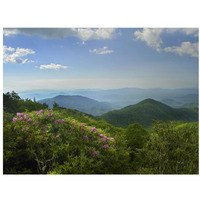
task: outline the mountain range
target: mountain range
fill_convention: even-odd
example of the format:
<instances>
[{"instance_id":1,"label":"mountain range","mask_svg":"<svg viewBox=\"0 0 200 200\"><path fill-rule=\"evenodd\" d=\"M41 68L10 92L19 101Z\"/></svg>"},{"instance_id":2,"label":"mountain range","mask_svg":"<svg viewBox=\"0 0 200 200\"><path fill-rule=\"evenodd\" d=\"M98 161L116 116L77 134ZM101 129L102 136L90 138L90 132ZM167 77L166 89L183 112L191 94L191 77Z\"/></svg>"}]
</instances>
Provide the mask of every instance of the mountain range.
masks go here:
<instances>
[{"instance_id":1,"label":"mountain range","mask_svg":"<svg viewBox=\"0 0 200 200\"><path fill-rule=\"evenodd\" d=\"M120 89L90 89L68 90L34 90L18 92L21 97L25 99L25 98L29 98L33 99L35 97L37 101L48 98L52 98L59 95L78 95L86 97L101 102L108 102L115 105L115 108L121 108L138 103L143 100L149 98L162 102L170 106L175 108L193 106L198 106L198 88L190 88L174 89L152 88L148 89L136 88L122 88Z\"/></svg>"},{"instance_id":2,"label":"mountain range","mask_svg":"<svg viewBox=\"0 0 200 200\"><path fill-rule=\"evenodd\" d=\"M50 107L48 108L53 108L54 101L61 107L74 109L94 116L98 119L102 119L111 124L118 127L126 128L130 124L136 123L140 123L143 127L148 128L153 124L153 120L159 120L163 122L170 121L188 121L186 122L194 121L198 121L198 107L184 108L173 108L163 103L150 98L144 100L136 104L127 106L121 109L113 104L105 102L101 102L85 97L78 95L58 95L58 96L51 98L44 99L39 101L41 103L45 103ZM190 98L190 95L186 95L184 99ZM169 101L168 99L168 103L174 103L174 101Z\"/></svg>"},{"instance_id":3,"label":"mountain range","mask_svg":"<svg viewBox=\"0 0 200 200\"><path fill-rule=\"evenodd\" d=\"M95 100L85 97L78 95L58 95L58 96L51 98L44 99L39 101L41 104L45 103L50 107L48 108L53 108L54 101L55 102L61 107L75 109L85 113L90 114L95 116L100 115L114 109L116 109L116 107L110 103L104 102L99 102Z\"/></svg>"}]
</instances>

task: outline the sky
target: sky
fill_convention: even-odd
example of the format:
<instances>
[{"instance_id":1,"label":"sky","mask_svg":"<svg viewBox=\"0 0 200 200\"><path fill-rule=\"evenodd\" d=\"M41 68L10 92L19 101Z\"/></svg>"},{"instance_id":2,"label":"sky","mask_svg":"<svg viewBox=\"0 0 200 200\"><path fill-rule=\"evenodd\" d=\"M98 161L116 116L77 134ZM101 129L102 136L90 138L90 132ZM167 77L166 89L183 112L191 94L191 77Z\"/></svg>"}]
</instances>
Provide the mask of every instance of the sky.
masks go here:
<instances>
[{"instance_id":1,"label":"sky","mask_svg":"<svg viewBox=\"0 0 200 200\"><path fill-rule=\"evenodd\" d=\"M3 88L4 92L15 90L17 92L26 90L47 89L59 90L78 89L107 89L131 87L142 88L198 88L198 29L196 28L3 28Z\"/></svg>"}]
</instances>

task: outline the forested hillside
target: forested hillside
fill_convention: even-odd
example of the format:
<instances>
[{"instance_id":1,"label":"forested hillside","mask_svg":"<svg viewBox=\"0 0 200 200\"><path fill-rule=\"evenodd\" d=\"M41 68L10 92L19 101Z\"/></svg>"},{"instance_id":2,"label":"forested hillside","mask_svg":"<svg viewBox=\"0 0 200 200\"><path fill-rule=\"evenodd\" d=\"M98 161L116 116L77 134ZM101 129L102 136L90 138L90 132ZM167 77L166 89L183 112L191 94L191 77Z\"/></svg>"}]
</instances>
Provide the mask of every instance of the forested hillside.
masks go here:
<instances>
[{"instance_id":1,"label":"forested hillside","mask_svg":"<svg viewBox=\"0 0 200 200\"><path fill-rule=\"evenodd\" d=\"M127 128L129 124L138 123L140 123L143 127L148 128L153 124L153 120L158 120L163 122L172 121L184 121L189 122L194 121L198 121L198 109L196 108L190 108L176 109L159 102L152 99L146 99L137 104L125 107L125 108L118 110L111 111L100 116L100 118L115 126L125 128Z\"/></svg>"},{"instance_id":2,"label":"forested hillside","mask_svg":"<svg viewBox=\"0 0 200 200\"><path fill-rule=\"evenodd\" d=\"M186 123L173 121L165 123L155 122L152 126L150 131L145 129L138 123L132 123L126 129L117 127L93 116L71 109L64 109L54 105L53 109L43 108L45 105L29 100L23 100L14 92L4 95L3 160L3 173L6 174L199 174L198 157L199 153L198 144L198 122ZM168 107L153 100L146 100L140 106L150 104L155 109L155 105L167 112ZM199 112L191 108L190 112ZM6 98L10 101L9 105ZM173 114L173 109L170 113ZM124 120L122 115L121 119Z\"/></svg>"}]
</instances>

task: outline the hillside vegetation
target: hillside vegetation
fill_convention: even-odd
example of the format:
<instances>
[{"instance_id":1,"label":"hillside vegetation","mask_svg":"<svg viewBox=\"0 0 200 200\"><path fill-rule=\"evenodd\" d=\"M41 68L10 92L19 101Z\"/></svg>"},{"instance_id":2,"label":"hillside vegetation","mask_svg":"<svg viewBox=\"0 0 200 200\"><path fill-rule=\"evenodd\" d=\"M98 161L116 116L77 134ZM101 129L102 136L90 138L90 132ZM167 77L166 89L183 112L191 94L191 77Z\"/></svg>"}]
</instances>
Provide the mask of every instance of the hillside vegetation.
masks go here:
<instances>
[{"instance_id":1,"label":"hillside vegetation","mask_svg":"<svg viewBox=\"0 0 200 200\"><path fill-rule=\"evenodd\" d=\"M46 105L29 100L29 104L23 100L15 93L9 94L10 98L10 104L4 103L3 132L3 173L6 174L199 174L199 139L198 122L183 123L174 121L165 123L155 122L151 128L151 132L147 131L138 123L131 124L125 129L114 126L108 123L103 120L99 120L95 117L72 109L64 109L54 105L53 110L47 109L36 109ZM19 103L26 106L25 111L15 113L15 110L22 109L22 107L15 106ZM190 112L194 112L198 113L198 109L190 109ZM154 104L156 101L146 100L150 104ZM166 106L161 104L160 108ZM186 112L185 109L180 112Z\"/></svg>"},{"instance_id":2,"label":"hillside vegetation","mask_svg":"<svg viewBox=\"0 0 200 200\"><path fill-rule=\"evenodd\" d=\"M197 108L195 109L189 109L185 108L181 109L176 109L159 102L152 99L146 99L137 104L125 107L125 108L118 110L111 111L100 116L100 118L115 126L125 128L127 128L129 124L138 123L140 123L143 127L148 128L152 125L154 119L155 120L159 120L164 122L171 121L178 121L180 120L188 122L193 121L198 121L198 113Z\"/></svg>"}]
</instances>

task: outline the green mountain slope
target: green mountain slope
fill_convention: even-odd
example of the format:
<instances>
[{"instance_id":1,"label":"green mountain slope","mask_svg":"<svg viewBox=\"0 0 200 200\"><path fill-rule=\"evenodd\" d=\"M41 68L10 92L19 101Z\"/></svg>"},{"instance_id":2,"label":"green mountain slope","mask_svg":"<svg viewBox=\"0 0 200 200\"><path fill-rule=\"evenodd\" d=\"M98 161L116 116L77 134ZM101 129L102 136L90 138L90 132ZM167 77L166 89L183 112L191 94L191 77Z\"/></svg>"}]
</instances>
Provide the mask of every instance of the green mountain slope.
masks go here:
<instances>
[{"instance_id":1,"label":"green mountain slope","mask_svg":"<svg viewBox=\"0 0 200 200\"><path fill-rule=\"evenodd\" d=\"M185 109L176 109L159 102L152 99L146 99L137 104L125 107L125 108L119 110L111 111L100 116L101 119L103 119L109 123L116 126L120 127L125 128L130 124L136 123L140 123L143 127L147 128L150 127L153 122L153 120L160 120L164 122L169 121L180 121L178 120L187 121L197 121L198 119L198 112L197 110L184 108Z\"/></svg>"},{"instance_id":2,"label":"green mountain slope","mask_svg":"<svg viewBox=\"0 0 200 200\"><path fill-rule=\"evenodd\" d=\"M112 104L104 102L99 102L95 100L85 97L78 95L60 95L55 97L41 100L38 102L42 103L46 103L49 107L50 108L52 108L55 101L61 107L75 109L85 113L94 115L94 116L102 114L114 109L112 108L114 108Z\"/></svg>"}]
</instances>

